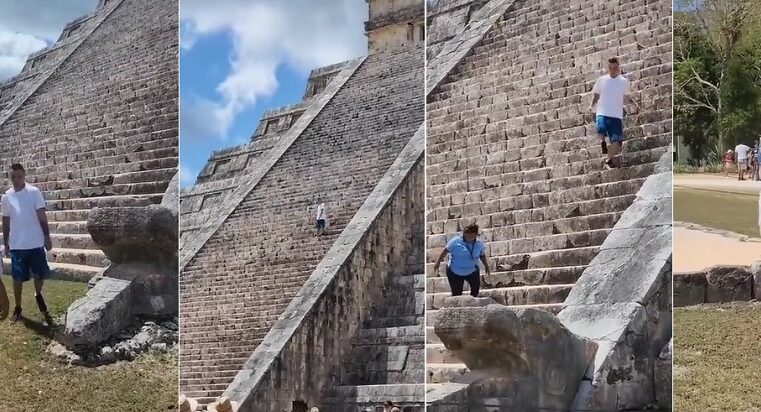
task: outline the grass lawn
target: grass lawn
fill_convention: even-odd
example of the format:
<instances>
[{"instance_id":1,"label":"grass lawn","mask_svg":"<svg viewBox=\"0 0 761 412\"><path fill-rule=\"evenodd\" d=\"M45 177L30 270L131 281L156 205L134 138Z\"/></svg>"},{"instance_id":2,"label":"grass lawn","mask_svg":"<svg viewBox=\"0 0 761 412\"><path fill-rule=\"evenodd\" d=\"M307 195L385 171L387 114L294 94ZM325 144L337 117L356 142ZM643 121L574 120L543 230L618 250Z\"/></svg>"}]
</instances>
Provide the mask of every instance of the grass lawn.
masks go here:
<instances>
[{"instance_id":1,"label":"grass lawn","mask_svg":"<svg viewBox=\"0 0 761 412\"><path fill-rule=\"evenodd\" d=\"M737 411L761 411L761 366L761 304L743 303L738 304L715 306L714 305L674 309L674 410L682 412Z\"/></svg>"},{"instance_id":2,"label":"grass lawn","mask_svg":"<svg viewBox=\"0 0 761 412\"><path fill-rule=\"evenodd\" d=\"M730 231L758 238L758 195L720 192L707 190L674 187L674 220L695 223L703 226Z\"/></svg>"},{"instance_id":3,"label":"grass lawn","mask_svg":"<svg viewBox=\"0 0 761 412\"><path fill-rule=\"evenodd\" d=\"M110 411L162 411L175 409L177 394L177 360L171 355L147 355L134 362L109 365L95 369L69 366L61 363L45 352L50 339L50 333L38 324L40 319L34 299L32 282L25 283L22 308L26 321L12 324L7 320L0 322L0 369L2 376L0 387L0 411L53 411L74 410L83 412ZM87 284L61 281L50 281L45 286L44 293L51 315L55 318L63 314L72 302L86 293ZM9 276L0 276L8 294L13 295ZM14 299L9 295L12 306Z\"/></svg>"}]
</instances>

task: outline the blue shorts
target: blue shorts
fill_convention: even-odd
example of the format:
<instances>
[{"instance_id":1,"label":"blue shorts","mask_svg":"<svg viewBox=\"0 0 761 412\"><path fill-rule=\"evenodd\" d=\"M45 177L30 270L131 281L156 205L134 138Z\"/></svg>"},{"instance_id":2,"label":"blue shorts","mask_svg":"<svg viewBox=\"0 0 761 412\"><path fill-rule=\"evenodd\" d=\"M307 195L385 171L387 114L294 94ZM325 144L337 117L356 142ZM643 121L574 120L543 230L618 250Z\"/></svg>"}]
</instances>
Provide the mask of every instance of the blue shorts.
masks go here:
<instances>
[{"instance_id":1,"label":"blue shorts","mask_svg":"<svg viewBox=\"0 0 761 412\"><path fill-rule=\"evenodd\" d=\"M31 273L37 279L48 279L50 271L46 258L45 250L42 248L23 250L10 250L11 260L11 274L14 281L27 282L30 278Z\"/></svg>"},{"instance_id":2,"label":"blue shorts","mask_svg":"<svg viewBox=\"0 0 761 412\"><path fill-rule=\"evenodd\" d=\"M325 221L324 219L320 219L316 221L316 228L319 229L324 229L325 227Z\"/></svg>"},{"instance_id":3,"label":"blue shorts","mask_svg":"<svg viewBox=\"0 0 761 412\"><path fill-rule=\"evenodd\" d=\"M596 120L596 125L597 133L608 137L611 143L620 143L623 139L623 124L622 119L600 115L597 115Z\"/></svg>"}]
</instances>

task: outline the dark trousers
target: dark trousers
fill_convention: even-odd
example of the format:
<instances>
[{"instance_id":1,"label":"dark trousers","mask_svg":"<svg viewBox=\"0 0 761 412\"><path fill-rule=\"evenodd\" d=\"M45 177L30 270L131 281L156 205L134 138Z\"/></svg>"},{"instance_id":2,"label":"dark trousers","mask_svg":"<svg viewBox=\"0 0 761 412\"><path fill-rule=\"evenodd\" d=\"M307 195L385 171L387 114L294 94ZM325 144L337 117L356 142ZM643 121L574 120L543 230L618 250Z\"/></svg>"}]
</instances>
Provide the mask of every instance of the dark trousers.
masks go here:
<instances>
[{"instance_id":1,"label":"dark trousers","mask_svg":"<svg viewBox=\"0 0 761 412\"><path fill-rule=\"evenodd\" d=\"M467 281L470 287L470 292L471 296L478 297L480 286L480 271L477 267L474 272L467 276L460 276L452 272L450 268L447 268L447 276L450 287L451 288L452 296L460 296L463 292L464 282Z\"/></svg>"}]
</instances>

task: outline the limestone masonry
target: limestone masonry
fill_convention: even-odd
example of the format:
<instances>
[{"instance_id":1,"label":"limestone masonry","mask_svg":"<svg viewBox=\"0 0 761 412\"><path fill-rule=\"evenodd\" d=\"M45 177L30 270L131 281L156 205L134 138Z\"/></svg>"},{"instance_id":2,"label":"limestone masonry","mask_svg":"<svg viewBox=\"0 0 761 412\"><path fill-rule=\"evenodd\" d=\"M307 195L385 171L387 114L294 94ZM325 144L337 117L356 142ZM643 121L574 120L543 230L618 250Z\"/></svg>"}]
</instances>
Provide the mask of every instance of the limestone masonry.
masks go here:
<instances>
[{"instance_id":1,"label":"limestone masonry","mask_svg":"<svg viewBox=\"0 0 761 412\"><path fill-rule=\"evenodd\" d=\"M440 0L429 6L427 92L427 298L427 399L429 410L450 411L510 405L532 405L512 396L491 374L473 370L437 336L440 323L443 340L459 333L451 319L438 319L450 294L445 275L434 273L432 265L448 240L470 222L479 223L492 273L484 278L481 295L513 309L519 318L536 309L556 314L568 308L557 326L598 344L596 360L583 379L559 375L552 378L579 389L571 403L579 410L619 410L656 404L654 364L670 338L670 224L671 196L658 188L670 188L671 96L671 2L666 0L627 0L616 2L598 0L528 1L494 0L488 1ZM604 73L608 57L618 56L642 109L626 108L623 168L606 171L589 107L593 82ZM633 333L629 338L596 336L588 326L595 321ZM497 374L539 383L546 378L526 375L517 367L500 370ZM445 312L466 318L481 309L461 308ZM612 249L623 247L629 260L612 260ZM648 348L629 359L631 348ZM632 277L630 286L622 280L622 273ZM476 360L478 354L459 354ZM535 373L554 373L552 368ZM588 280L576 286L578 278ZM537 354L521 354L529 359Z\"/></svg>"},{"instance_id":2,"label":"limestone masonry","mask_svg":"<svg viewBox=\"0 0 761 412\"><path fill-rule=\"evenodd\" d=\"M180 392L205 404L223 395L241 403L244 411L306 410L307 406L333 411L360 411L391 399L411 411L423 411L424 354L422 249L423 211L423 52L422 39L423 3L419 1L395 2L369 1L371 18L366 25L370 55L312 71L302 102L265 113L249 143L213 153L193 186L181 192L181 361ZM326 236L314 237L314 208L318 202L326 202L330 224Z\"/></svg>"},{"instance_id":3,"label":"limestone masonry","mask_svg":"<svg viewBox=\"0 0 761 412\"><path fill-rule=\"evenodd\" d=\"M177 170L178 158L177 3L173 1L125 0L101 0L93 12L68 24L55 44L32 55L19 75L0 84L0 165L3 169L0 181L3 190L10 186L6 171L12 162L22 163L27 170L28 182L39 187L46 199L54 249L47 255L56 278L87 281L109 265L109 260L87 233L87 220L92 208L114 206L145 206L159 203ZM9 260L4 259L5 273L9 273Z\"/></svg>"}]
</instances>

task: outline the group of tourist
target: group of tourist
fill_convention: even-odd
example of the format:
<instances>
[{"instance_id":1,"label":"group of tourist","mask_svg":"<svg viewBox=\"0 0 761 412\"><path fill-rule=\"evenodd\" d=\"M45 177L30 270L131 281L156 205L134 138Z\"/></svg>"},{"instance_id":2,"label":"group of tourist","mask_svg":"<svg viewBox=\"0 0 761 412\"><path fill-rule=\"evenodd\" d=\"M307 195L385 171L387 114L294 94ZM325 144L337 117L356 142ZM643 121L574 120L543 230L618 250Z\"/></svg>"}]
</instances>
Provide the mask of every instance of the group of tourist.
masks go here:
<instances>
[{"instance_id":1,"label":"group of tourist","mask_svg":"<svg viewBox=\"0 0 761 412\"><path fill-rule=\"evenodd\" d=\"M736 167L738 175L738 180L745 180L746 173L750 176L750 180L761 181L761 152L759 149L759 141L756 140L753 148L741 143L736 146L734 150L728 149L723 155L722 162L725 176L728 176L736 162Z\"/></svg>"},{"instance_id":2,"label":"group of tourist","mask_svg":"<svg viewBox=\"0 0 761 412\"><path fill-rule=\"evenodd\" d=\"M4 255L11 258L11 275L13 283L14 307L10 321L17 322L22 319L22 296L23 284L33 278L35 289L35 297L38 309L47 323L51 321L42 291L45 279L49 277L50 271L45 253L53 248L46 215L46 207L44 197L38 188L25 182L26 172L21 164L12 164L9 173L12 187L7 190L0 200L2 212L2 222L4 249ZM0 281L0 319L5 319L9 313L10 305L4 285Z\"/></svg>"}]
</instances>

